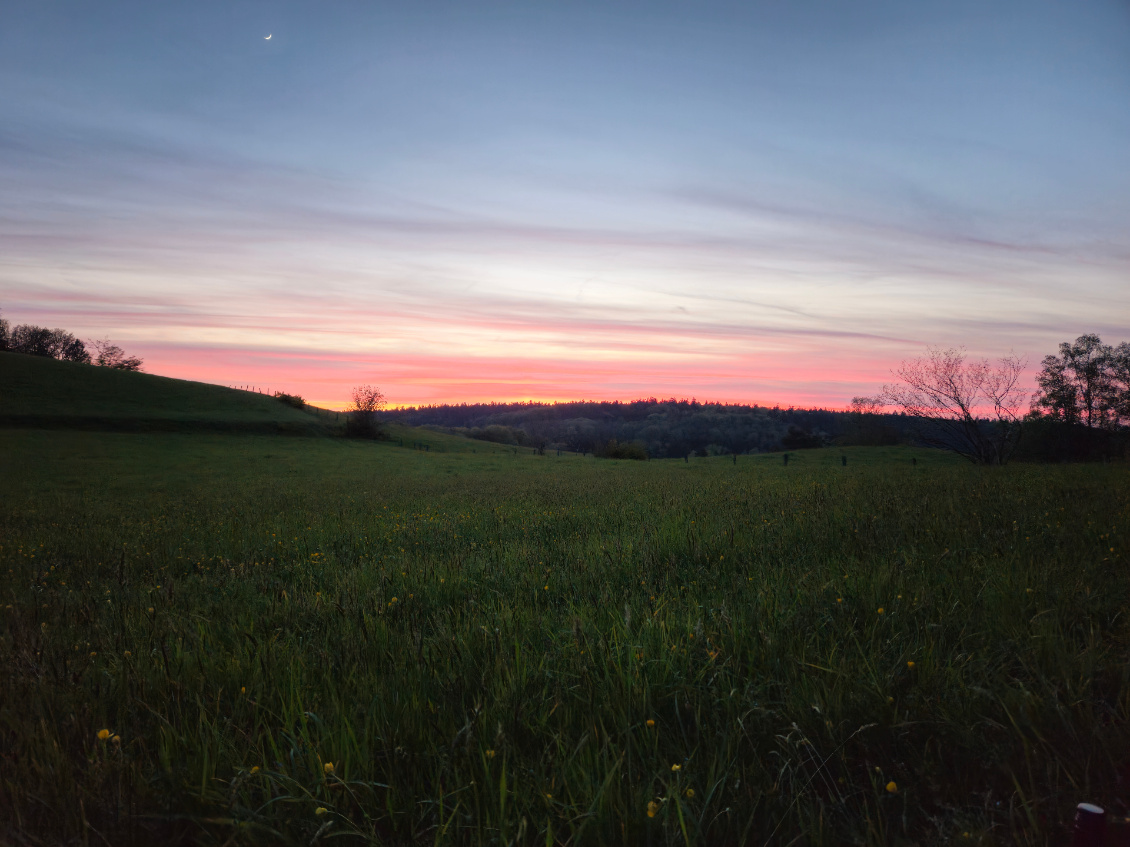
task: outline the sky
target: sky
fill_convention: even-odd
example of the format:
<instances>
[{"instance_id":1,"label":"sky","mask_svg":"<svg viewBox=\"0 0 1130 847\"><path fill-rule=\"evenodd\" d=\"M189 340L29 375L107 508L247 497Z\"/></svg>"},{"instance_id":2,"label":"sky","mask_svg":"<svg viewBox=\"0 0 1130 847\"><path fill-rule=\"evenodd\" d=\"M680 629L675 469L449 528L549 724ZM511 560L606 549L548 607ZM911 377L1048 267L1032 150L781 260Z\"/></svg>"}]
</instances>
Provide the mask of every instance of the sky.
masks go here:
<instances>
[{"instance_id":1,"label":"sky","mask_svg":"<svg viewBox=\"0 0 1130 847\"><path fill-rule=\"evenodd\" d=\"M0 310L10 322L62 327L84 338L111 338L155 374L296 393L324 406L343 407L354 385L377 384L392 404L659 397L838 408L892 380L891 369L931 347L963 346L973 356L1027 355L1031 363L1086 331L1116 344L1130 336L1130 2L985 2L559 0L92 3L31 1L7 4L0 32Z\"/></svg>"}]
</instances>

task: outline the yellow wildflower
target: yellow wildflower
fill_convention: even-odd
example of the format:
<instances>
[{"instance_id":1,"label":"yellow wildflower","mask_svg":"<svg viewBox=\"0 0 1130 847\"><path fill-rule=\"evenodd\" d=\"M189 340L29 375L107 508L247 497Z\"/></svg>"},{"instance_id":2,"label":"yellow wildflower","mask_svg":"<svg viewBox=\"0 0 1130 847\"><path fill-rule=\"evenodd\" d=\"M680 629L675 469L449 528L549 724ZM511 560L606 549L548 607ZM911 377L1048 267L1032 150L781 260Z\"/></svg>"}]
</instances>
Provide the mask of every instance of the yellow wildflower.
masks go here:
<instances>
[{"instance_id":1,"label":"yellow wildflower","mask_svg":"<svg viewBox=\"0 0 1130 847\"><path fill-rule=\"evenodd\" d=\"M883 607L879 607L877 613L882 616L885 612L885 611Z\"/></svg>"},{"instance_id":2,"label":"yellow wildflower","mask_svg":"<svg viewBox=\"0 0 1130 847\"><path fill-rule=\"evenodd\" d=\"M687 798L691 799L695 796L695 792L693 788L688 788L685 793Z\"/></svg>"},{"instance_id":3,"label":"yellow wildflower","mask_svg":"<svg viewBox=\"0 0 1130 847\"><path fill-rule=\"evenodd\" d=\"M488 759L492 759L494 758L496 754L495 750L491 749L487 749L489 750L486 750L486 755Z\"/></svg>"},{"instance_id":4,"label":"yellow wildflower","mask_svg":"<svg viewBox=\"0 0 1130 847\"><path fill-rule=\"evenodd\" d=\"M331 762L326 762L323 768L325 774L330 774L334 773L334 764Z\"/></svg>"},{"instance_id":5,"label":"yellow wildflower","mask_svg":"<svg viewBox=\"0 0 1130 847\"><path fill-rule=\"evenodd\" d=\"M326 807L317 807L315 810L315 815L320 816L325 815L328 811Z\"/></svg>"},{"instance_id":6,"label":"yellow wildflower","mask_svg":"<svg viewBox=\"0 0 1130 847\"><path fill-rule=\"evenodd\" d=\"M654 727L656 722L652 719L648 719L645 724L649 727Z\"/></svg>"},{"instance_id":7,"label":"yellow wildflower","mask_svg":"<svg viewBox=\"0 0 1130 847\"><path fill-rule=\"evenodd\" d=\"M647 813L649 818L654 818L658 812L659 808L659 804L655 800L649 801L647 808Z\"/></svg>"},{"instance_id":8,"label":"yellow wildflower","mask_svg":"<svg viewBox=\"0 0 1130 847\"><path fill-rule=\"evenodd\" d=\"M110 737L111 733L108 729L103 729L98 731L97 738L102 741L106 740Z\"/></svg>"},{"instance_id":9,"label":"yellow wildflower","mask_svg":"<svg viewBox=\"0 0 1130 847\"><path fill-rule=\"evenodd\" d=\"M898 785L893 781L889 781L886 786L886 790L890 793L894 794L898 792Z\"/></svg>"},{"instance_id":10,"label":"yellow wildflower","mask_svg":"<svg viewBox=\"0 0 1130 847\"><path fill-rule=\"evenodd\" d=\"M677 772L681 770L681 765L677 764L673 764L671 767L671 771L673 772Z\"/></svg>"},{"instance_id":11,"label":"yellow wildflower","mask_svg":"<svg viewBox=\"0 0 1130 847\"><path fill-rule=\"evenodd\" d=\"M261 767L257 766L253 766L250 771L251 775L259 772Z\"/></svg>"},{"instance_id":12,"label":"yellow wildflower","mask_svg":"<svg viewBox=\"0 0 1130 847\"><path fill-rule=\"evenodd\" d=\"M906 666L910 669L914 669L915 665L915 661L908 661Z\"/></svg>"}]
</instances>

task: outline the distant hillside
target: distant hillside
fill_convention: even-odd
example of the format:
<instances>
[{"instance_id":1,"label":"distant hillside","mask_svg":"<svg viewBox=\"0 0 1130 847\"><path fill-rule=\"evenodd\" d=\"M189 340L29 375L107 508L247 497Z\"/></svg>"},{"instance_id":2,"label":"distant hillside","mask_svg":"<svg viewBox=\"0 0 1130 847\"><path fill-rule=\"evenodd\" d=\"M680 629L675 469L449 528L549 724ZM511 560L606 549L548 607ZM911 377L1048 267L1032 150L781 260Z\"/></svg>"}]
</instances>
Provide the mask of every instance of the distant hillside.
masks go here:
<instances>
[{"instance_id":1,"label":"distant hillside","mask_svg":"<svg viewBox=\"0 0 1130 847\"><path fill-rule=\"evenodd\" d=\"M648 398L630 402L588 402L439 405L395 410L386 414L389 419L411 425L437 427L451 433L494 442L599 453L612 442L640 444L654 458L681 458L689 454L712 455L801 449L829 444L889 445L906 440L912 420L900 415L863 415L819 409L812 410Z\"/></svg>"},{"instance_id":2,"label":"distant hillside","mask_svg":"<svg viewBox=\"0 0 1130 847\"><path fill-rule=\"evenodd\" d=\"M199 430L289 433L299 435L322 435L332 433L336 422L330 417L320 417L312 410L297 410L269 396L207 384L50 359L16 353L0 353L0 426L60 427L136 431L166 431Z\"/></svg>"}]
</instances>

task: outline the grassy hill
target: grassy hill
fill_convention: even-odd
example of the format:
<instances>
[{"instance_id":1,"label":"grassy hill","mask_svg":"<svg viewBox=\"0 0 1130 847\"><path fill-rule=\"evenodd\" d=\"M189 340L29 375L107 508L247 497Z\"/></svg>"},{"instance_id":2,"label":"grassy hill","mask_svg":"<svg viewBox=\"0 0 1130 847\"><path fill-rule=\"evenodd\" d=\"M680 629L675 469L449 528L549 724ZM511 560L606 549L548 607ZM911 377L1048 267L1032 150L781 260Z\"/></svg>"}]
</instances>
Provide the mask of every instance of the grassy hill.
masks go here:
<instances>
[{"instance_id":1,"label":"grassy hill","mask_svg":"<svg viewBox=\"0 0 1130 847\"><path fill-rule=\"evenodd\" d=\"M310 406L301 411L266 395L221 386L142 373L120 371L14 353L0 353L0 427L11 427L139 432L218 432L328 436L342 434L344 421L341 415ZM476 442L422 428L391 424L385 430L395 445L427 452L530 453L530 449Z\"/></svg>"},{"instance_id":2,"label":"grassy hill","mask_svg":"<svg viewBox=\"0 0 1130 847\"><path fill-rule=\"evenodd\" d=\"M137 431L218 430L289 433L310 435L327 434L332 430L331 420L318 417L315 412L296 409L267 396L225 387L134 372L127 372L12 353L0 354L0 425Z\"/></svg>"}]
</instances>

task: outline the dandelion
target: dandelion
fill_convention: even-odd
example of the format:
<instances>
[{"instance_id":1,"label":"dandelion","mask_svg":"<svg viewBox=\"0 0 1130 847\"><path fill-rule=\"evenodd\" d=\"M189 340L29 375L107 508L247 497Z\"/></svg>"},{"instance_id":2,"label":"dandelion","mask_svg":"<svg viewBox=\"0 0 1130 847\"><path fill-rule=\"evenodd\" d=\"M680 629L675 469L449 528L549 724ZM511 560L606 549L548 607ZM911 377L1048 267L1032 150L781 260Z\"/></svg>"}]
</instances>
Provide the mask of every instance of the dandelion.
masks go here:
<instances>
[{"instance_id":1,"label":"dandelion","mask_svg":"<svg viewBox=\"0 0 1130 847\"><path fill-rule=\"evenodd\" d=\"M324 773L328 775L334 773L334 764L331 762L326 762L323 767Z\"/></svg>"},{"instance_id":2,"label":"dandelion","mask_svg":"<svg viewBox=\"0 0 1130 847\"><path fill-rule=\"evenodd\" d=\"M107 740L111 734L110 730L106 729L102 729L98 731L97 736L98 740L103 741Z\"/></svg>"},{"instance_id":3,"label":"dandelion","mask_svg":"<svg viewBox=\"0 0 1130 847\"><path fill-rule=\"evenodd\" d=\"M654 818L658 812L659 808L659 804L655 800L649 801L647 808L647 813L649 818Z\"/></svg>"},{"instance_id":4,"label":"dandelion","mask_svg":"<svg viewBox=\"0 0 1130 847\"><path fill-rule=\"evenodd\" d=\"M892 780L886 784L886 789L888 793L894 794L898 792L898 787L896 783Z\"/></svg>"},{"instance_id":5,"label":"dandelion","mask_svg":"<svg viewBox=\"0 0 1130 847\"><path fill-rule=\"evenodd\" d=\"M672 772L677 772L681 770L681 765L677 764L672 764L671 769Z\"/></svg>"},{"instance_id":6,"label":"dandelion","mask_svg":"<svg viewBox=\"0 0 1130 847\"><path fill-rule=\"evenodd\" d=\"M914 670L915 666L915 662L913 661L908 661L907 664L908 669Z\"/></svg>"},{"instance_id":7,"label":"dandelion","mask_svg":"<svg viewBox=\"0 0 1130 847\"><path fill-rule=\"evenodd\" d=\"M685 793L686 797L689 799L693 799L695 792L693 788L688 788Z\"/></svg>"},{"instance_id":8,"label":"dandelion","mask_svg":"<svg viewBox=\"0 0 1130 847\"><path fill-rule=\"evenodd\" d=\"M320 807L315 808L315 816L321 816L325 815L328 811L326 807Z\"/></svg>"},{"instance_id":9,"label":"dandelion","mask_svg":"<svg viewBox=\"0 0 1130 847\"><path fill-rule=\"evenodd\" d=\"M649 719L646 721L646 725L650 728L655 726L655 722L653 719Z\"/></svg>"},{"instance_id":10,"label":"dandelion","mask_svg":"<svg viewBox=\"0 0 1130 847\"><path fill-rule=\"evenodd\" d=\"M882 615L885 613L885 609L883 607L879 607L877 611L878 615Z\"/></svg>"}]
</instances>

